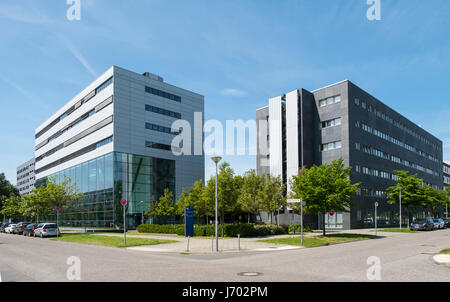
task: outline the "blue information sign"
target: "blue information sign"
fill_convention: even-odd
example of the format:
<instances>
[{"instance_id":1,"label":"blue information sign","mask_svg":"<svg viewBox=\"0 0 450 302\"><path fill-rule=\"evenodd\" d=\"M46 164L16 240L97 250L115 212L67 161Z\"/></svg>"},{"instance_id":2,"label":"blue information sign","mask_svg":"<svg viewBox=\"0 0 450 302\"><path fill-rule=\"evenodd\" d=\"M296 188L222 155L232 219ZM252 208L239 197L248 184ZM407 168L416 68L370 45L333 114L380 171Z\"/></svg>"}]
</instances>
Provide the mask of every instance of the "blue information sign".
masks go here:
<instances>
[{"instance_id":1,"label":"blue information sign","mask_svg":"<svg viewBox=\"0 0 450 302\"><path fill-rule=\"evenodd\" d=\"M187 206L189 207L185 207L185 236L188 237L188 236L193 237L194 235L194 207L192 206Z\"/></svg>"}]
</instances>

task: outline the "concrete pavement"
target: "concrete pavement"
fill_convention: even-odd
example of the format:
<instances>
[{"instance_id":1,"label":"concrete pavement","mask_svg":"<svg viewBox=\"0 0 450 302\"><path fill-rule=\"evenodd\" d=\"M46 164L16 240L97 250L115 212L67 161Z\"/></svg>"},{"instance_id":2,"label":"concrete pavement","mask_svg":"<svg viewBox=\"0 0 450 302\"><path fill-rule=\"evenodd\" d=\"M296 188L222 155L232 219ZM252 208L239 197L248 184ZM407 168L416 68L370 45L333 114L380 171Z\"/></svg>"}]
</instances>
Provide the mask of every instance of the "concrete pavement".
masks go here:
<instances>
[{"instance_id":1,"label":"concrete pavement","mask_svg":"<svg viewBox=\"0 0 450 302\"><path fill-rule=\"evenodd\" d=\"M194 254L156 253L56 241L12 235L0 234L0 272L3 281L68 281L67 272L70 267L67 263L68 257L75 256L80 259L81 281L155 281L159 282L176 281L198 281L203 282L216 281L367 281L367 271L372 266L366 263L370 256L376 256L380 261L381 281L450 281L450 271L448 267L436 264L432 257L441 250L450 246L450 229L437 231L412 234L395 235L377 240L370 240L313 248L267 252L226 253L212 254ZM241 272L259 272L259 276L241 276Z\"/></svg>"}]
</instances>

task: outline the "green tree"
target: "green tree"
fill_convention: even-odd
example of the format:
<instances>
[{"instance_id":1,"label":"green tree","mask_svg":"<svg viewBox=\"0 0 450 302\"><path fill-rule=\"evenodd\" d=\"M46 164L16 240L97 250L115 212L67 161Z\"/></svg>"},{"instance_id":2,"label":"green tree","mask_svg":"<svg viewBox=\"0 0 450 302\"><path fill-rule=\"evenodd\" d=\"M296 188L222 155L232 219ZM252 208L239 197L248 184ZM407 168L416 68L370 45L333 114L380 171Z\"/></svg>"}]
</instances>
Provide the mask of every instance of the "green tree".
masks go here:
<instances>
[{"instance_id":1,"label":"green tree","mask_svg":"<svg viewBox=\"0 0 450 302\"><path fill-rule=\"evenodd\" d=\"M409 175L408 171L401 170L397 170L393 172L397 177L396 185L392 186L387 189L389 198L388 203L393 204L399 205L400 201L400 191L401 193L401 198L402 208L404 208L407 215L409 217L410 209L417 206L423 206L426 198L424 189L420 187L422 187L423 180L417 177L417 174ZM408 217L408 225L409 223L409 219Z\"/></svg>"},{"instance_id":2,"label":"green tree","mask_svg":"<svg viewBox=\"0 0 450 302\"><path fill-rule=\"evenodd\" d=\"M238 211L239 207L237 200L239 193L239 182L235 179L234 175L234 171L226 161L219 166L218 183L218 210L220 217L220 221L222 229L222 238L224 235L224 228L225 214L234 214ZM215 175L208 180L205 190L204 196L207 204L215 205Z\"/></svg>"},{"instance_id":3,"label":"green tree","mask_svg":"<svg viewBox=\"0 0 450 302\"><path fill-rule=\"evenodd\" d=\"M329 164L325 164L318 166L315 165L308 169L304 167L299 171L298 175L294 175L290 183L292 189L291 198L302 199L308 212L316 214L320 213L323 217L322 225L324 237L326 235L325 224L325 214L332 211L337 212L348 212L351 205L353 195L357 192L359 184L351 184L350 177L351 167L344 168L343 159L338 159Z\"/></svg>"},{"instance_id":4,"label":"green tree","mask_svg":"<svg viewBox=\"0 0 450 302\"><path fill-rule=\"evenodd\" d=\"M11 196L5 199L4 198L3 206L0 212L4 217L12 218L15 219L23 216L23 205L22 198L19 196Z\"/></svg>"},{"instance_id":5,"label":"green tree","mask_svg":"<svg viewBox=\"0 0 450 302\"><path fill-rule=\"evenodd\" d=\"M75 204L83 199L83 194L77 193L78 191L77 187L71 182L70 178L66 178L59 184L55 183L54 179L52 178L46 180L46 184L36 189L35 188L31 194L26 195L24 203L23 202L24 213L29 216L36 217L37 221L39 216L44 216L56 213L56 207L58 207L62 210L69 205L69 203Z\"/></svg>"},{"instance_id":6,"label":"green tree","mask_svg":"<svg viewBox=\"0 0 450 302\"><path fill-rule=\"evenodd\" d=\"M262 188L259 192L257 196L260 202L260 206L261 210L266 211L270 213L270 222L272 225L273 219L273 212L277 211L286 206L287 202L285 194L286 194L286 188L285 184L283 184L280 176L273 176L269 174L266 178ZM278 214L276 217L276 221L278 224Z\"/></svg>"},{"instance_id":7,"label":"green tree","mask_svg":"<svg viewBox=\"0 0 450 302\"><path fill-rule=\"evenodd\" d=\"M183 188L180 196L176 203L176 213L180 215L184 216L185 212L185 207L190 206L192 206L189 196L190 195L188 191L184 188Z\"/></svg>"},{"instance_id":8,"label":"green tree","mask_svg":"<svg viewBox=\"0 0 450 302\"><path fill-rule=\"evenodd\" d=\"M238 199L241 209L246 213L248 213L248 223L250 220L251 214L257 215L260 210L259 193L264 189L265 179L263 175L257 175L255 170L253 169L246 172L242 180L242 185Z\"/></svg>"},{"instance_id":9,"label":"green tree","mask_svg":"<svg viewBox=\"0 0 450 302\"><path fill-rule=\"evenodd\" d=\"M158 202L154 195L153 194L152 199L146 212L145 213L146 216L152 217L152 220L156 219L155 218L158 214L157 210L158 204Z\"/></svg>"},{"instance_id":10,"label":"green tree","mask_svg":"<svg viewBox=\"0 0 450 302\"><path fill-rule=\"evenodd\" d=\"M446 204L448 200L448 193L445 191L433 188L427 185L423 185L425 186L421 186L420 190L422 197L423 195L423 200L422 205L430 210L434 218L435 217L439 214L435 210L440 207L445 207Z\"/></svg>"},{"instance_id":11,"label":"green tree","mask_svg":"<svg viewBox=\"0 0 450 302\"><path fill-rule=\"evenodd\" d=\"M175 208L175 204L173 194L167 187L164 191L164 194L160 197L159 202L156 209L157 215L162 216L171 216L176 214Z\"/></svg>"},{"instance_id":12,"label":"green tree","mask_svg":"<svg viewBox=\"0 0 450 302\"><path fill-rule=\"evenodd\" d=\"M18 189L7 180L4 173L0 173L0 210L2 209L6 200L7 199L12 196L19 196L19 193Z\"/></svg>"}]
</instances>

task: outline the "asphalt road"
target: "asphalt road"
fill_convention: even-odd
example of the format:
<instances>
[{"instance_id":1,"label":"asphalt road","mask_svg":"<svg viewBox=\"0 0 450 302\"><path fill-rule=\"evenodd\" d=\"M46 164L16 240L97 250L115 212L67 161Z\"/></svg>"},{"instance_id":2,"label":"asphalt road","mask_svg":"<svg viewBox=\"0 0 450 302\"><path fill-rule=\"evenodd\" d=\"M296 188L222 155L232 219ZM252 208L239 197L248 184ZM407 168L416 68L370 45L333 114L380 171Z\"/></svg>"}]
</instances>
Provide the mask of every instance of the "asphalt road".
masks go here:
<instances>
[{"instance_id":1,"label":"asphalt road","mask_svg":"<svg viewBox=\"0 0 450 302\"><path fill-rule=\"evenodd\" d=\"M239 253L225 253L217 255L195 255L154 253L65 242L58 242L46 239L30 238L14 235L0 234L0 274L2 281L68 281L67 274L69 267L66 260L72 255L80 258L80 281L154 281L158 282L177 281L181 282L190 281L208 282L213 281L367 281L368 257L373 256L379 257L381 281L450 281L450 268L435 264L432 259L432 255L444 248L450 248L450 229L412 234L404 234L378 239L361 241L315 248L281 251ZM262 275L250 277L237 275L243 272L258 272Z\"/></svg>"}]
</instances>

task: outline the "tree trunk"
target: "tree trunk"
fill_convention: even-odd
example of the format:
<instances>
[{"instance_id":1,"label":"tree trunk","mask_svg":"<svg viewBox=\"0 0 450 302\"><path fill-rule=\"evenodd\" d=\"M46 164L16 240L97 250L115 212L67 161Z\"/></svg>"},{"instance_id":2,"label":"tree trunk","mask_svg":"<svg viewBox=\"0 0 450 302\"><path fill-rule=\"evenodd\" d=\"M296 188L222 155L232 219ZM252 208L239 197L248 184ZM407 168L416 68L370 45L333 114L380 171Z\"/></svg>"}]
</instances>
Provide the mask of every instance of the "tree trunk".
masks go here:
<instances>
[{"instance_id":1,"label":"tree trunk","mask_svg":"<svg viewBox=\"0 0 450 302\"><path fill-rule=\"evenodd\" d=\"M209 225L208 216L207 214L206 217L206 225Z\"/></svg>"},{"instance_id":2,"label":"tree trunk","mask_svg":"<svg viewBox=\"0 0 450 302\"><path fill-rule=\"evenodd\" d=\"M248 213L248 223L250 223L250 215L252 214Z\"/></svg>"},{"instance_id":3,"label":"tree trunk","mask_svg":"<svg viewBox=\"0 0 450 302\"><path fill-rule=\"evenodd\" d=\"M326 236L325 221L325 215L327 214L323 213L323 219L322 223L323 231L323 236Z\"/></svg>"},{"instance_id":4,"label":"tree trunk","mask_svg":"<svg viewBox=\"0 0 450 302\"><path fill-rule=\"evenodd\" d=\"M277 224L279 227L279 219L280 211L278 208L277 217Z\"/></svg>"}]
</instances>

